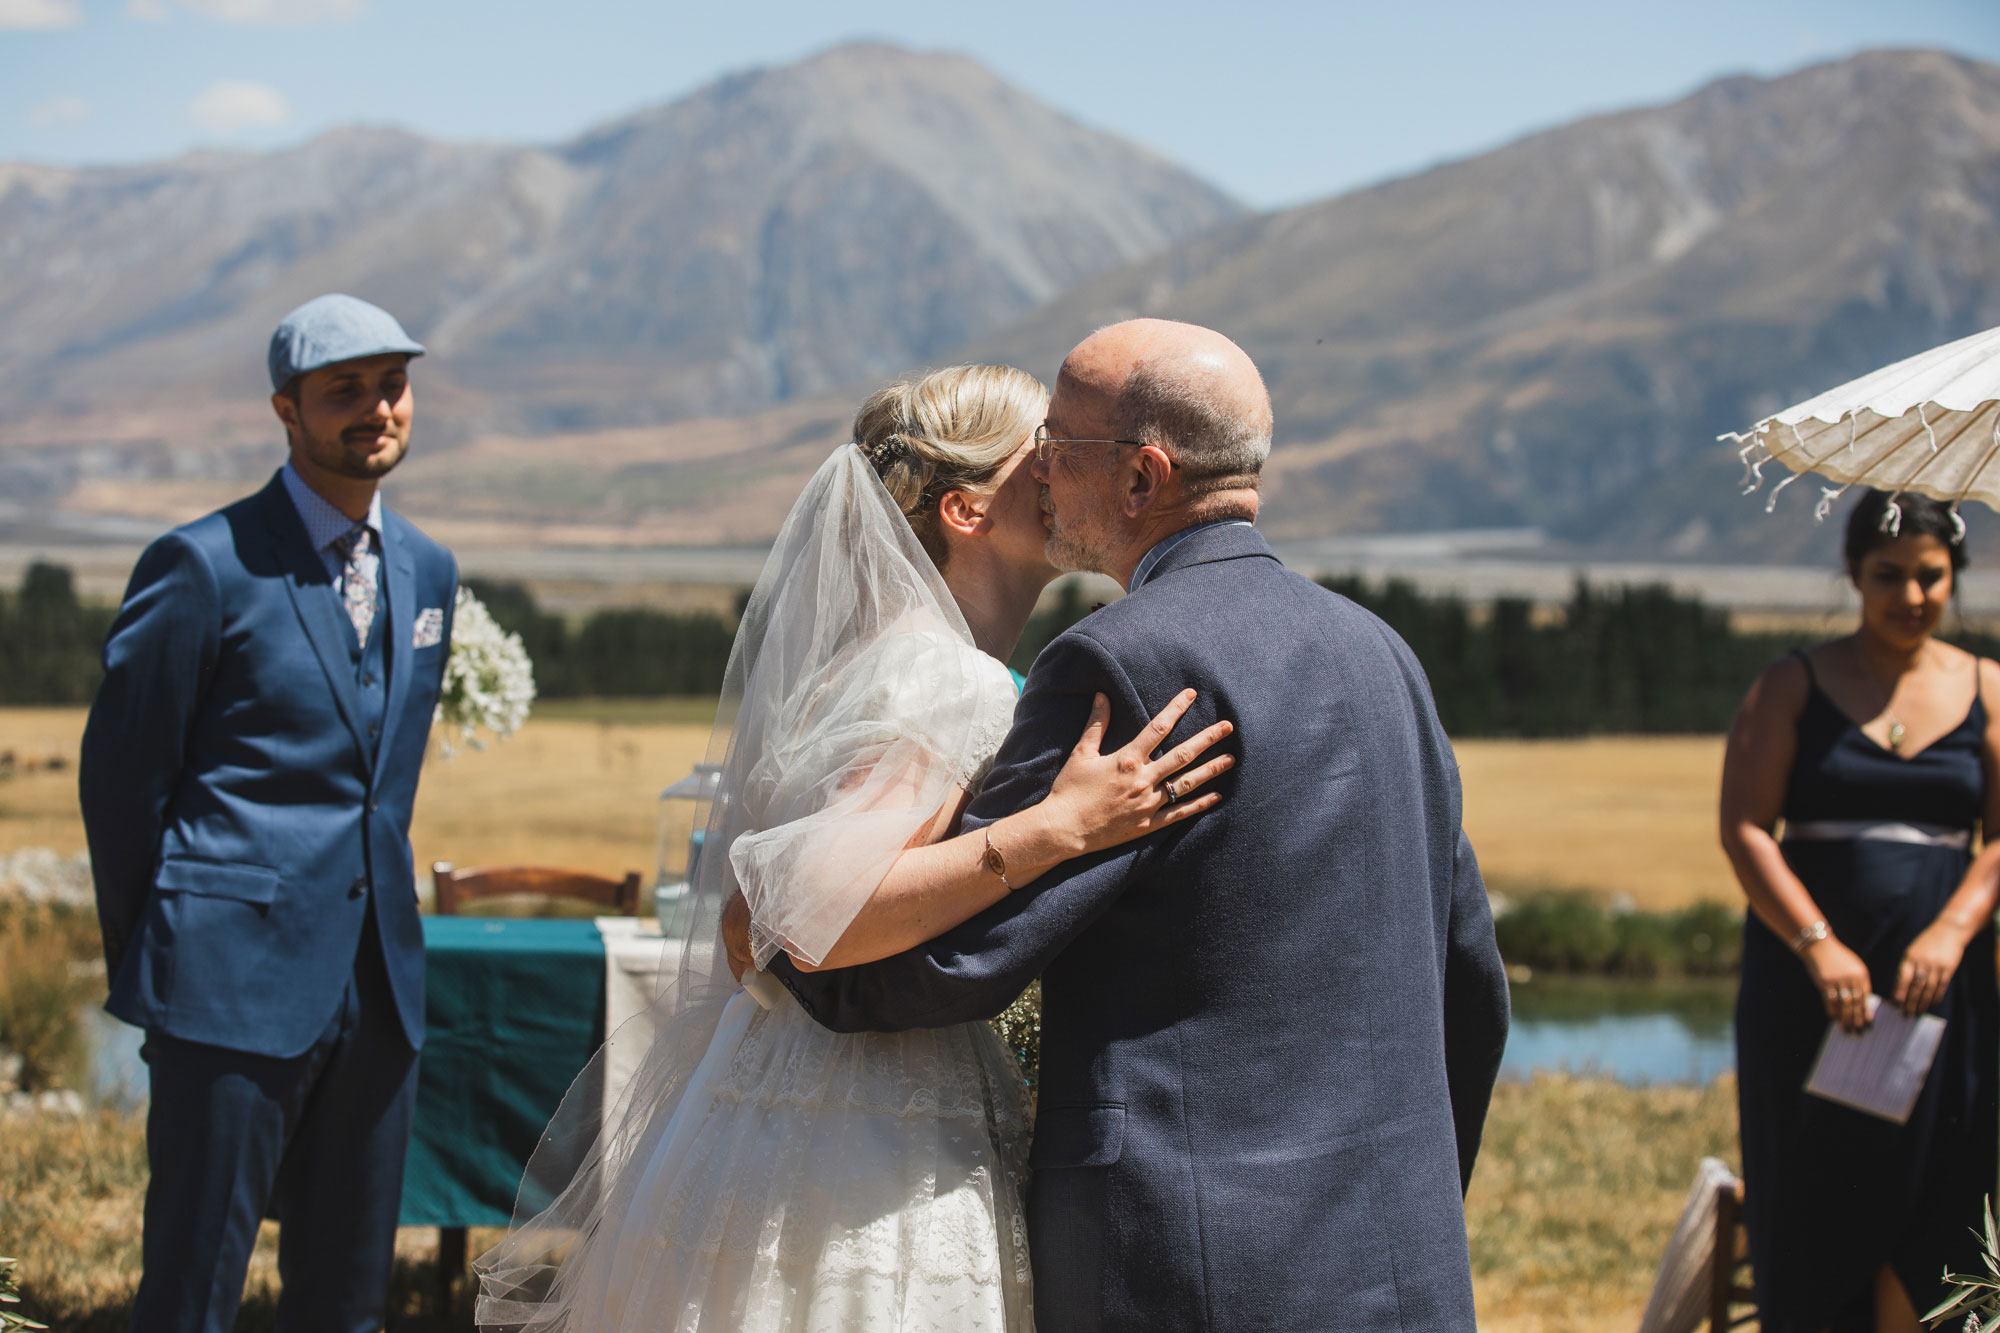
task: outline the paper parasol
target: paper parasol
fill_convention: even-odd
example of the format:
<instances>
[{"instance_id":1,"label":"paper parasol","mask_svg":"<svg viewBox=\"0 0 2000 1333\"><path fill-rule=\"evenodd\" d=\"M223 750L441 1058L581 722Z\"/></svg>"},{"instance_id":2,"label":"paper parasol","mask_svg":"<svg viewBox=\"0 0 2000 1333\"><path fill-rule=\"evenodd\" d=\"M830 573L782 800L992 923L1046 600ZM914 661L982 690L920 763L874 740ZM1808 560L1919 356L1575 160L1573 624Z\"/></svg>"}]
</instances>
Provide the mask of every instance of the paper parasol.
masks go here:
<instances>
[{"instance_id":1,"label":"paper parasol","mask_svg":"<svg viewBox=\"0 0 2000 1333\"><path fill-rule=\"evenodd\" d=\"M1762 483L1762 466L1775 460L1793 471L1772 491L1767 511L1784 487L1809 472L1840 484L1824 490L1815 512L1822 519L1846 489L1857 484L1896 494L1912 491L1951 504L1955 520L1958 504L1969 497L2000 511L2000 327L1920 353L1761 420L1748 432L1717 437L1738 442L1746 469L1746 495Z\"/></svg>"}]
</instances>

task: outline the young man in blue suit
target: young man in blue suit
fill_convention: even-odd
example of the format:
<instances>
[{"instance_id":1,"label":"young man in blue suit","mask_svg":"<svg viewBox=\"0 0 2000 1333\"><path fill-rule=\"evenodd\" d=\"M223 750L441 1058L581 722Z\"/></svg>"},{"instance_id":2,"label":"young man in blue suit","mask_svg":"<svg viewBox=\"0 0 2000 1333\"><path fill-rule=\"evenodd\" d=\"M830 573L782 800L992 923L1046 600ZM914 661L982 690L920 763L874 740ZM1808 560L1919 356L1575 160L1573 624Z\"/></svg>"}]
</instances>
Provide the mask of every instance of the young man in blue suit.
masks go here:
<instances>
[{"instance_id":1,"label":"young man in blue suit","mask_svg":"<svg viewBox=\"0 0 2000 1333\"><path fill-rule=\"evenodd\" d=\"M275 330L268 354L273 406L289 437L290 460L261 492L164 535L139 560L104 651L106 673L84 735L79 782L111 983L110 1012L145 1029L151 1088L142 1278L132 1319L135 1331L230 1329L261 1218L281 1221L279 1329L374 1330L383 1324L424 1017L424 957L407 829L449 643L457 576L452 555L381 504L378 483L406 454L414 409L408 363L423 351L385 311L351 297L330 294L299 307Z\"/></svg>"},{"instance_id":2,"label":"young man in blue suit","mask_svg":"<svg viewBox=\"0 0 2000 1333\"><path fill-rule=\"evenodd\" d=\"M1035 449L1053 564L1115 576L1129 593L1059 637L1037 658L991 773L964 818L975 829L1042 799L1082 732L1096 694L1112 702L1106 745L1122 744L1184 686L1200 692L1169 745L1227 716L1237 757L1215 810L1139 841L1069 861L943 936L904 954L858 967L805 973L781 953L771 968L819 1023L842 1032L940 1026L996 1014L1038 975L1045 997L1028 1216L1037 1327L1045 1333L1150 1333L1164 1329L1275 1333L1473 1333L1474 1313L1462 1204L1508 1028L1508 995L1483 884L1462 827L1457 768L1418 661L1386 625L1351 602L1285 570L1251 524L1271 434L1270 400L1250 358L1218 332L1166 321L1137 319L1098 331L1066 359ZM747 912L737 903L724 921L733 960L745 956Z\"/></svg>"}]
</instances>

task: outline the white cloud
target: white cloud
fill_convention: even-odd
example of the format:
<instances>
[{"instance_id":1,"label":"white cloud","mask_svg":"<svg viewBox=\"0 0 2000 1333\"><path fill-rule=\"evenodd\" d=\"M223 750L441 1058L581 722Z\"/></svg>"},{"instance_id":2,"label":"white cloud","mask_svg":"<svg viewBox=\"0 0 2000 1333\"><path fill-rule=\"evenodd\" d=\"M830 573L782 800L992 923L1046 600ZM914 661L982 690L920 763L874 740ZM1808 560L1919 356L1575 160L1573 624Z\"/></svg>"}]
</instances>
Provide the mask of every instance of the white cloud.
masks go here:
<instances>
[{"instance_id":1,"label":"white cloud","mask_svg":"<svg viewBox=\"0 0 2000 1333\"><path fill-rule=\"evenodd\" d=\"M321 23L339 23L356 19L366 9L366 0L179 0L185 8L217 21L231 24L293 26ZM161 0L134 0L139 4L160 4Z\"/></svg>"},{"instance_id":2,"label":"white cloud","mask_svg":"<svg viewBox=\"0 0 2000 1333\"><path fill-rule=\"evenodd\" d=\"M188 108L188 116L199 127L222 134L232 134L249 129L269 128L285 124L291 119L291 109L279 91L266 84L233 80L218 80L195 98Z\"/></svg>"},{"instance_id":3,"label":"white cloud","mask_svg":"<svg viewBox=\"0 0 2000 1333\"><path fill-rule=\"evenodd\" d=\"M30 108L26 116L31 124L42 126L78 122L89 118L90 104L81 98L72 96L58 96Z\"/></svg>"},{"instance_id":4,"label":"white cloud","mask_svg":"<svg viewBox=\"0 0 2000 1333\"><path fill-rule=\"evenodd\" d=\"M124 10L126 16L135 20L151 22L165 21L171 17L171 12L164 0L129 0Z\"/></svg>"},{"instance_id":5,"label":"white cloud","mask_svg":"<svg viewBox=\"0 0 2000 1333\"><path fill-rule=\"evenodd\" d=\"M78 26L84 21L80 5L73 0L0 0L0 30L48 30Z\"/></svg>"}]
</instances>

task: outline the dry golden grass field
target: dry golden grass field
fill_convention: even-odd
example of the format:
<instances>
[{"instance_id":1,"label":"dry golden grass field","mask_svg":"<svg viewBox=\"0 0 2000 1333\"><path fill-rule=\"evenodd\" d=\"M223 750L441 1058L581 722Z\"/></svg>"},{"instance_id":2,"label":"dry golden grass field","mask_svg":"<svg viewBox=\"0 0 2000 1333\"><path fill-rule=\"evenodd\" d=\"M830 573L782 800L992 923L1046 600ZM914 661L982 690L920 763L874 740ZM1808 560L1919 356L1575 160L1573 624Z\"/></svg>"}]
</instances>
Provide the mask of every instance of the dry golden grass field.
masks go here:
<instances>
[{"instance_id":1,"label":"dry golden grass field","mask_svg":"<svg viewBox=\"0 0 2000 1333\"><path fill-rule=\"evenodd\" d=\"M1535 741L1462 741L1466 824L1490 882L1501 888L1577 887L1605 895L1627 894L1642 908L1676 907L1705 897L1733 902L1737 892L1714 838L1714 804L1721 759L1720 738L1670 737ZM412 835L419 871L442 859L462 866L508 862L566 864L618 873L636 868L650 878L654 862L658 791L690 770L706 748L712 707L701 700L545 705L517 736L480 750L430 758L423 776ZM0 752L15 752L18 776L0 779L0 853L34 845L72 853L84 846L73 773L84 710L0 708ZM18 771L49 758L62 760L59 768Z\"/></svg>"},{"instance_id":2,"label":"dry golden grass field","mask_svg":"<svg viewBox=\"0 0 2000 1333\"><path fill-rule=\"evenodd\" d=\"M1575 887L1606 895L1628 895L1641 910L1683 907L1704 898L1736 904L1741 896L1718 844L1716 807L1723 749L1721 737L1599 737L1564 741L1462 741L1456 746L1465 790L1464 822L1490 884L1500 889Z\"/></svg>"},{"instance_id":3,"label":"dry golden grass field","mask_svg":"<svg viewBox=\"0 0 2000 1333\"><path fill-rule=\"evenodd\" d=\"M1637 1319L1696 1162L1705 1153L1734 1161L1734 1085L1726 1078L1707 1088L1632 1089L1602 1080L1550 1077L1498 1087L1466 1210L1480 1325L1488 1333L1629 1333ZM124 1328L139 1267L140 1211L146 1177L141 1122L106 1113L79 1121L51 1118L0 1124L0 1245L18 1258L28 1311L71 1333L110 1333ZM431 1291L435 1232L411 1228L399 1237L390 1333L457 1333L470 1327L461 1290L456 1321L437 1317ZM275 1224L266 1223L252 1268L240 1330L269 1329L276 1297ZM499 1232L473 1232L474 1254L498 1239Z\"/></svg>"}]
</instances>

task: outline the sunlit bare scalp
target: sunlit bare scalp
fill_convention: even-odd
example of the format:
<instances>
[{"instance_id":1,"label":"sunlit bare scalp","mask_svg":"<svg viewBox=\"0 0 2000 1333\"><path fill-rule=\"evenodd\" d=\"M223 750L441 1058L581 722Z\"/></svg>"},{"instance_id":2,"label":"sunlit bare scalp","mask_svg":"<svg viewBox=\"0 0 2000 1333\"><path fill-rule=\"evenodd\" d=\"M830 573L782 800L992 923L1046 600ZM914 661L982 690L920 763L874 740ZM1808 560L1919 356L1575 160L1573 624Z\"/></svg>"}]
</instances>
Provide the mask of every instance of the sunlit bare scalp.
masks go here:
<instances>
[{"instance_id":1,"label":"sunlit bare scalp","mask_svg":"<svg viewBox=\"0 0 2000 1333\"><path fill-rule=\"evenodd\" d=\"M1212 518L1255 518L1259 478L1271 442L1272 416L1269 395L1252 360L1228 338L1213 330L1174 321L1138 319L1107 326L1082 341L1063 362L1047 421L1052 436L1084 440L1133 442L1078 445L1062 450L1040 470L1050 522L1049 559L1059 568L1115 572L1125 549L1151 533L1153 539Z\"/></svg>"}]
</instances>

